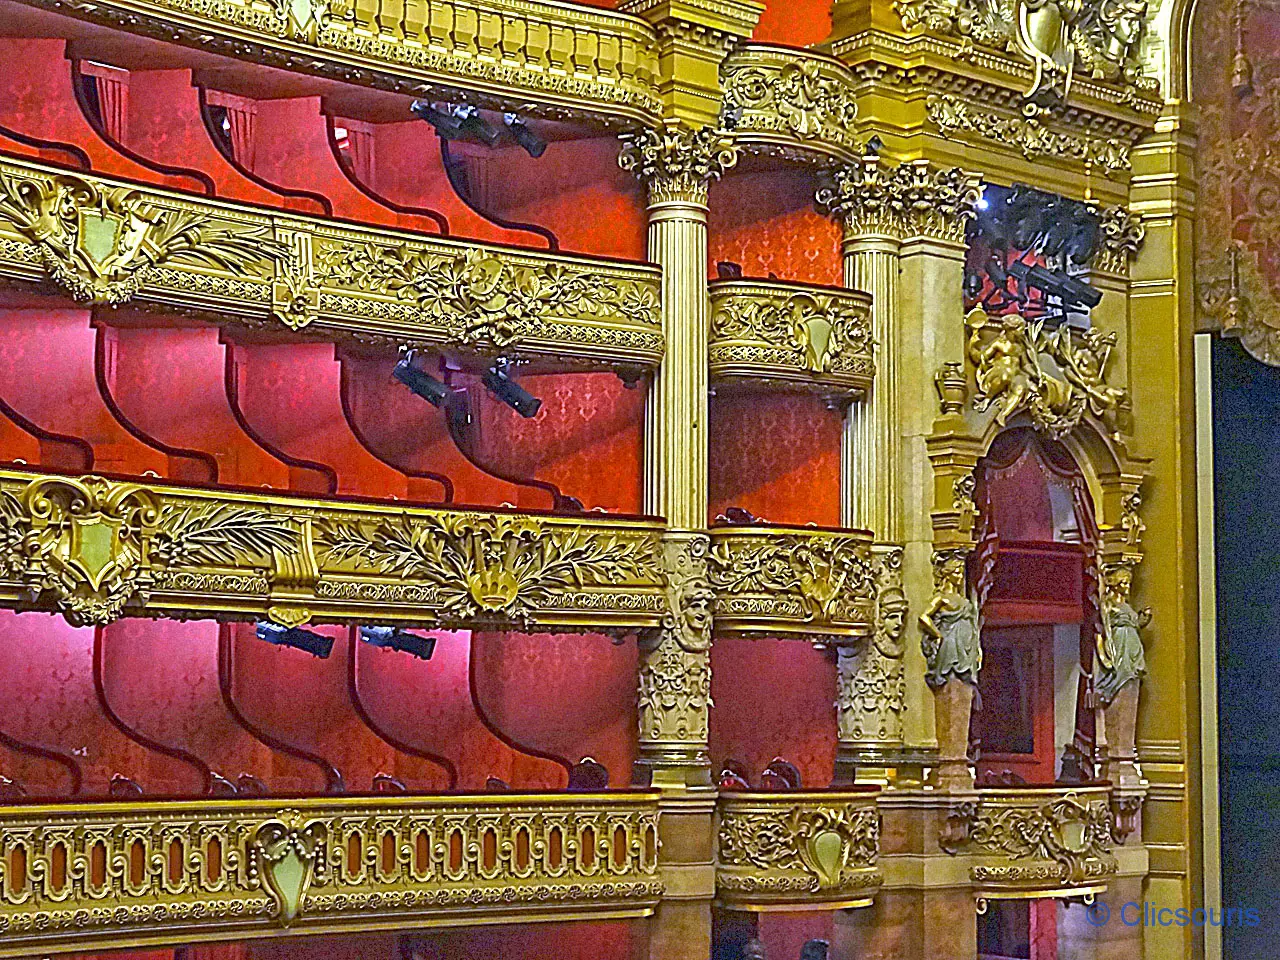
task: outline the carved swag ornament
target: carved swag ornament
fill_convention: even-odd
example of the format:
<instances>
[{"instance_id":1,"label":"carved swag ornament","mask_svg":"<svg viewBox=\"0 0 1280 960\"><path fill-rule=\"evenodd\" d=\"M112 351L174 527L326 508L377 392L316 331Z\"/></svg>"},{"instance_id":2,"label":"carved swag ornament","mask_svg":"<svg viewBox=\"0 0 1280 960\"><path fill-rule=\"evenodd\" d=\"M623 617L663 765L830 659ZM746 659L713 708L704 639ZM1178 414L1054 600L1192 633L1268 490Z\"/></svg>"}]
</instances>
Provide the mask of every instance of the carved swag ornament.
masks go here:
<instances>
[{"instance_id":1,"label":"carved swag ornament","mask_svg":"<svg viewBox=\"0 0 1280 960\"><path fill-rule=\"evenodd\" d=\"M70 174L47 179L28 179L0 170L0 219L12 225L24 239L36 246L49 278L81 302L106 305L124 304L139 291L153 268L173 260L233 273L266 272L290 257L289 248L271 237L267 227L216 223L208 216L177 209L165 209L144 201L139 191L126 187L100 186Z\"/></svg>"}]
</instances>

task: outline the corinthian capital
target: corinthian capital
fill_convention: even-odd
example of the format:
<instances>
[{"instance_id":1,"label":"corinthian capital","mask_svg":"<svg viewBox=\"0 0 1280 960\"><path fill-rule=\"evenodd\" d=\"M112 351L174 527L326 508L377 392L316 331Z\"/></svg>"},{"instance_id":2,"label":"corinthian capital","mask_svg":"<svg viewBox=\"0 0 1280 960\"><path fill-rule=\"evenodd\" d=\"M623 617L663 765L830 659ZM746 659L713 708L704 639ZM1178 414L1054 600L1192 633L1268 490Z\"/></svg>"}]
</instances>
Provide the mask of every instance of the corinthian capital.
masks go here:
<instances>
[{"instance_id":1,"label":"corinthian capital","mask_svg":"<svg viewBox=\"0 0 1280 960\"><path fill-rule=\"evenodd\" d=\"M652 203L682 200L706 205L709 181L720 177L737 163L737 152L732 132L708 126L692 129L669 120L661 130L645 129L638 133L621 136L624 145L619 157L619 166L647 183Z\"/></svg>"},{"instance_id":2,"label":"corinthian capital","mask_svg":"<svg viewBox=\"0 0 1280 960\"><path fill-rule=\"evenodd\" d=\"M956 168L941 169L922 159L891 167L877 155L867 154L860 163L837 170L817 192L816 199L819 207L842 223L847 238L879 234L901 238L927 237L962 242L966 222L975 215L975 206L982 193L979 175Z\"/></svg>"},{"instance_id":3,"label":"corinthian capital","mask_svg":"<svg viewBox=\"0 0 1280 960\"><path fill-rule=\"evenodd\" d=\"M1124 206L1106 206L1098 211L1099 220L1098 247L1094 263L1098 271L1123 275L1127 273L1129 261L1136 256L1145 239L1145 228L1139 215L1132 213Z\"/></svg>"}]
</instances>

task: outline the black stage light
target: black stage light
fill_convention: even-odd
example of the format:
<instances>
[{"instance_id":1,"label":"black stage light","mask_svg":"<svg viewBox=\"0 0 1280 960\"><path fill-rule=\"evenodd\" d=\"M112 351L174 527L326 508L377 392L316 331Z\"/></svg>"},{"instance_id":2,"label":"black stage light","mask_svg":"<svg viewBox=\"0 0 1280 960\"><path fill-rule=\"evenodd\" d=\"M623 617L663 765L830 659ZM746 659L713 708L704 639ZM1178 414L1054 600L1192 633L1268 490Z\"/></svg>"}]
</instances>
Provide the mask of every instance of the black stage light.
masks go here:
<instances>
[{"instance_id":1,"label":"black stage light","mask_svg":"<svg viewBox=\"0 0 1280 960\"><path fill-rule=\"evenodd\" d=\"M325 660L330 656L334 642L332 638L296 627L287 627L268 621L258 621L256 625L256 634L258 638L274 644L298 649Z\"/></svg>"},{"instance_id":2,"label":"black stage light","mask_svg":"<svg viewBox=\"0 0 1280 960\"><path fill-rule=\"evenodd\" d=\"M457 139L463 135L460 122L448 113L436 109L428 102L415 100L410 107L411 113L431 124L435 129L437 134L445 139Z\"/></svg>"},{"instance_id":3,"label":"black stage light","mask_svg":"<svg viewBox=\"0 0 1280 960\"><path fill-rule=\"evenodd\" d=\"M373 646L407 653L422 660L431 660L437 641L435 637L426 637L400 630L390 626L360 626L360 636L363 641Z\"/></svg>"},{"instance_id":4,"label":"black stage light","mask_svg":"<svg viewBox=\"0 0 1280 960\"><path fill-rule=\"evenodd\" d=\"M482 382L495 396L523 417L532 419L541 407L541 400L530 394L508 376L506 363L498 362L483 375Z\"/></svg>"},{"instance_id":5,"label":"black stage light","mask_svg":"<svg viewBox=\"0 0 1280 960\"><path fill-rule=\"evenodd\" d=\"M440 381L415 367L412 362L412 354L406 354L396 365L393 370L393 376L417 395L437 407L445 405L453 395L454 391Z\"/></svg>"},{"instance_id":6,"label":"black stage light","mask_svg":"<svg viewBox=\"0 0 1280 960\"><path fill-rule=\"evenodd\" d=\"M1079 305L1091 309L1099 304L1103 296L1102 292L1083 281L1066 274L1058 274L1064 291L1062 295L1064 302L1073 306Z\"/></svg>"},{"instance_id":7,"label":"black stage light","mask_svg":"<svg viewBox=\"0 0 1280 960\"><path fill-rule=\"evenodd\" d=\"M529 126L514 113L504 113L503 117L504 123L511 137L532 157L536 159L542 156L547 147L547 142L532 131Z\"/></svg>"},{"instance_id":8,"label":"black stage light","mask_svg":"<svg viewBox=\"0 0 1280 960\"><path fill-rule=\"evenodd\" d=\"M729 261L718 261L716 264L718 279L741 279L743 276L743 269L740 263Z\"/></svg>"},{"instance_id":9,"label":"black stage light","mask_svg":"<svg viewBox=\"0 0 1280 960\"><path fill-rule=\"evenodd\" d=\"M1041 290L1047 295L1061 299L1066 308L1095 308L1102 299L1102 293L1087 283L1060 271L1053 271L1039 264L1029 265L1020 261L1010 265L1008 272L1032 288Z\"/></svg>"},{"instance_id":10,"label":"black stage light","mask_svg":"<svg viewBox=\"0 0 1280 960\"><path fill-rule=\"evenodd\" d=\"M485 121L476 107L469 105L460 105L453 108L453 116L463 134L490 147L496 146L501 138L501 132Z\"/></svg>"}]
</instances>

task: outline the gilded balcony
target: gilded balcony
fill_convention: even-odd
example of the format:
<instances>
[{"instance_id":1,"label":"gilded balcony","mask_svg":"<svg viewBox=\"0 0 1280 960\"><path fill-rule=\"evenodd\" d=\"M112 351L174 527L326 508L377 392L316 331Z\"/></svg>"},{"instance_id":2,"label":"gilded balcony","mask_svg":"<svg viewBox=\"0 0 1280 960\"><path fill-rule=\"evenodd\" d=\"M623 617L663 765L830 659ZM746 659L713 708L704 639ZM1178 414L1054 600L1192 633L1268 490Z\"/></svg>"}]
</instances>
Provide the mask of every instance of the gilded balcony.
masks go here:
<instances>
[{"instance_id":1,"label":"gilded balcony","mask_svg":"<svg viewBox=\"0 0 1280 960\"><path fill-rule=\"evenodd\" d=\"M956 829L954 849L966 855L975 895L982 899L1058 897L1094 894L1105 890L1108 878L1117 872L1112 831L1111 786L1104 783L1099 785L992 788L980 788L976 804L950 819Z\"/></svg>"},{"instance_id":2,"label":"gilded balcony","mask_svg":"<svg viewBox=\"0 0 1280 960\"><path fill-rule=\"evenodd\" d=\"M658 626L664 609L664 579L657 554L662 528L660 521L603 514L557 515L456 509L177 486L0 469L0 606L59 611L74 625L105 624L129 615L271 619L279 623L376 621L445 627L478 626L609 630Z\"/></svg>"},{"instance_id":3,"label":"gilded balcony","mask_svg":"<svg viewBox=\"0 0 1280 960\"><path fill-rule=\"evenodd\" d=\"M651 914L663 891L657 865L659 811L657 794L627 791L608 794L487 795L340 797L293 799L214 799L0 807L0 957L284 935L583 918L639 917Z\"/></svg>"},{"instance_id":4,"label":"gilded balcony","mask_svg":"<svg viewBox=\"0 0 1280 960\"><path fill-rule=\"evenodd\" d=\"M883 879L877 868L881 818L876 806L877 790L853 787L827 790L785 792L721 791L717 805L716 899L721 907L761 912L765 911L830 910L870 905Z\"/></svg>"},{"instance_id":5,"label":"gilded balcony","mask_svg":"<svg viewBox=\"0 0 1280 960\"><path fill-rule=\"evenodd\" d=\"M821 642L850 643L873 632L876 577L871 552L872 535L867 531L763 524L723 524L710 529L709 581L716 594L714 610L717 635L795 637Z\"/></svg>"},{"instance_id":6,"label":"gilded balcony","mask_svg":"<svg viewBox=\"0 0 1280 960\"><path fill-rule=\"evenodd\" d=\"M855 162L863 150L857 135L856 75L846 65L832 57L807 50L761 44L743 44L736 47L721 67L725 113L736 114L737 142L748 151L811 161Z\"/></svg>"},{"instance_id":7,"label":"gilded balcony","mask_svg":"<svg viewBox=\"0 0 1280 960\"><path fill-rule=\"evenodd\" d=\"M543 108L644 123L661 116L661 103L655 84L658 69L657 39L653 29L641 19L605 9L547 0L354 0L300 0L290 3L244 0L141 0L87 4L44 0L20 0L30 6L54 10L114 28L233 57L366 86L414 94L465 91L469 101L511 110L534 102Z\"/></svg>"},{"instance_id":8,"label":"gilded balcony","mask_svg":"<svg viewBox=\"0 0 1280 960\"><path fill-rule=\"evenodd\" d=\"M0 279L50 286L82 303L116 306L131 303L147 308L197 314L216 320L300 330L329 339L373 341L457 350L656 365L664 352L659 312L660 273L657 267L524 250L354 225L181 194L86 173L72 173L26 160L0 160Z\"/></svg>"},{"instance_id":9,"label":"gilded balcony","mask_svg":"<svg viewBox=\"0 0 1280 960\"><path fill-rule=\"evenodd\" d=\"M871 387L875 369L870 296L857 291L772 280L715 280L709 285L712 305L709 357L712 380L750 387L773 387L810 389L830 396L858 396Z\"/></svg>"}]
</instances>

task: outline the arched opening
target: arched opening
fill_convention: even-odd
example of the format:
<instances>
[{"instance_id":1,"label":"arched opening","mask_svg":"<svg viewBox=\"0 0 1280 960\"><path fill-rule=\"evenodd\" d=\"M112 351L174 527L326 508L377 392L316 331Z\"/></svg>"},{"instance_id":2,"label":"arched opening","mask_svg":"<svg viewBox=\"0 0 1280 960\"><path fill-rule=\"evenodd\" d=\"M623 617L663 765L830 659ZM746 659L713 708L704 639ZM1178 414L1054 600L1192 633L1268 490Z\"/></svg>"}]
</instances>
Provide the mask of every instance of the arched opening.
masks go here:
<instances>
[{"instance_id":1,"label":"arched opening","mask_svg":"<svg viewBox=\"0 0 1280 960\"><path fill-rule=\"evenodd\" d=\"M1094 719L1090 689L1093 643L1098 617L1097 567L1098 527L1092 497L1078 463L1063 444L1044 438L1026 426L1001 432L976 468L977 544L969 562L970 583L982 609L983 665L970 733L980 783L1048 783L1093 778Z\"/></svg>"}]
</instances>

